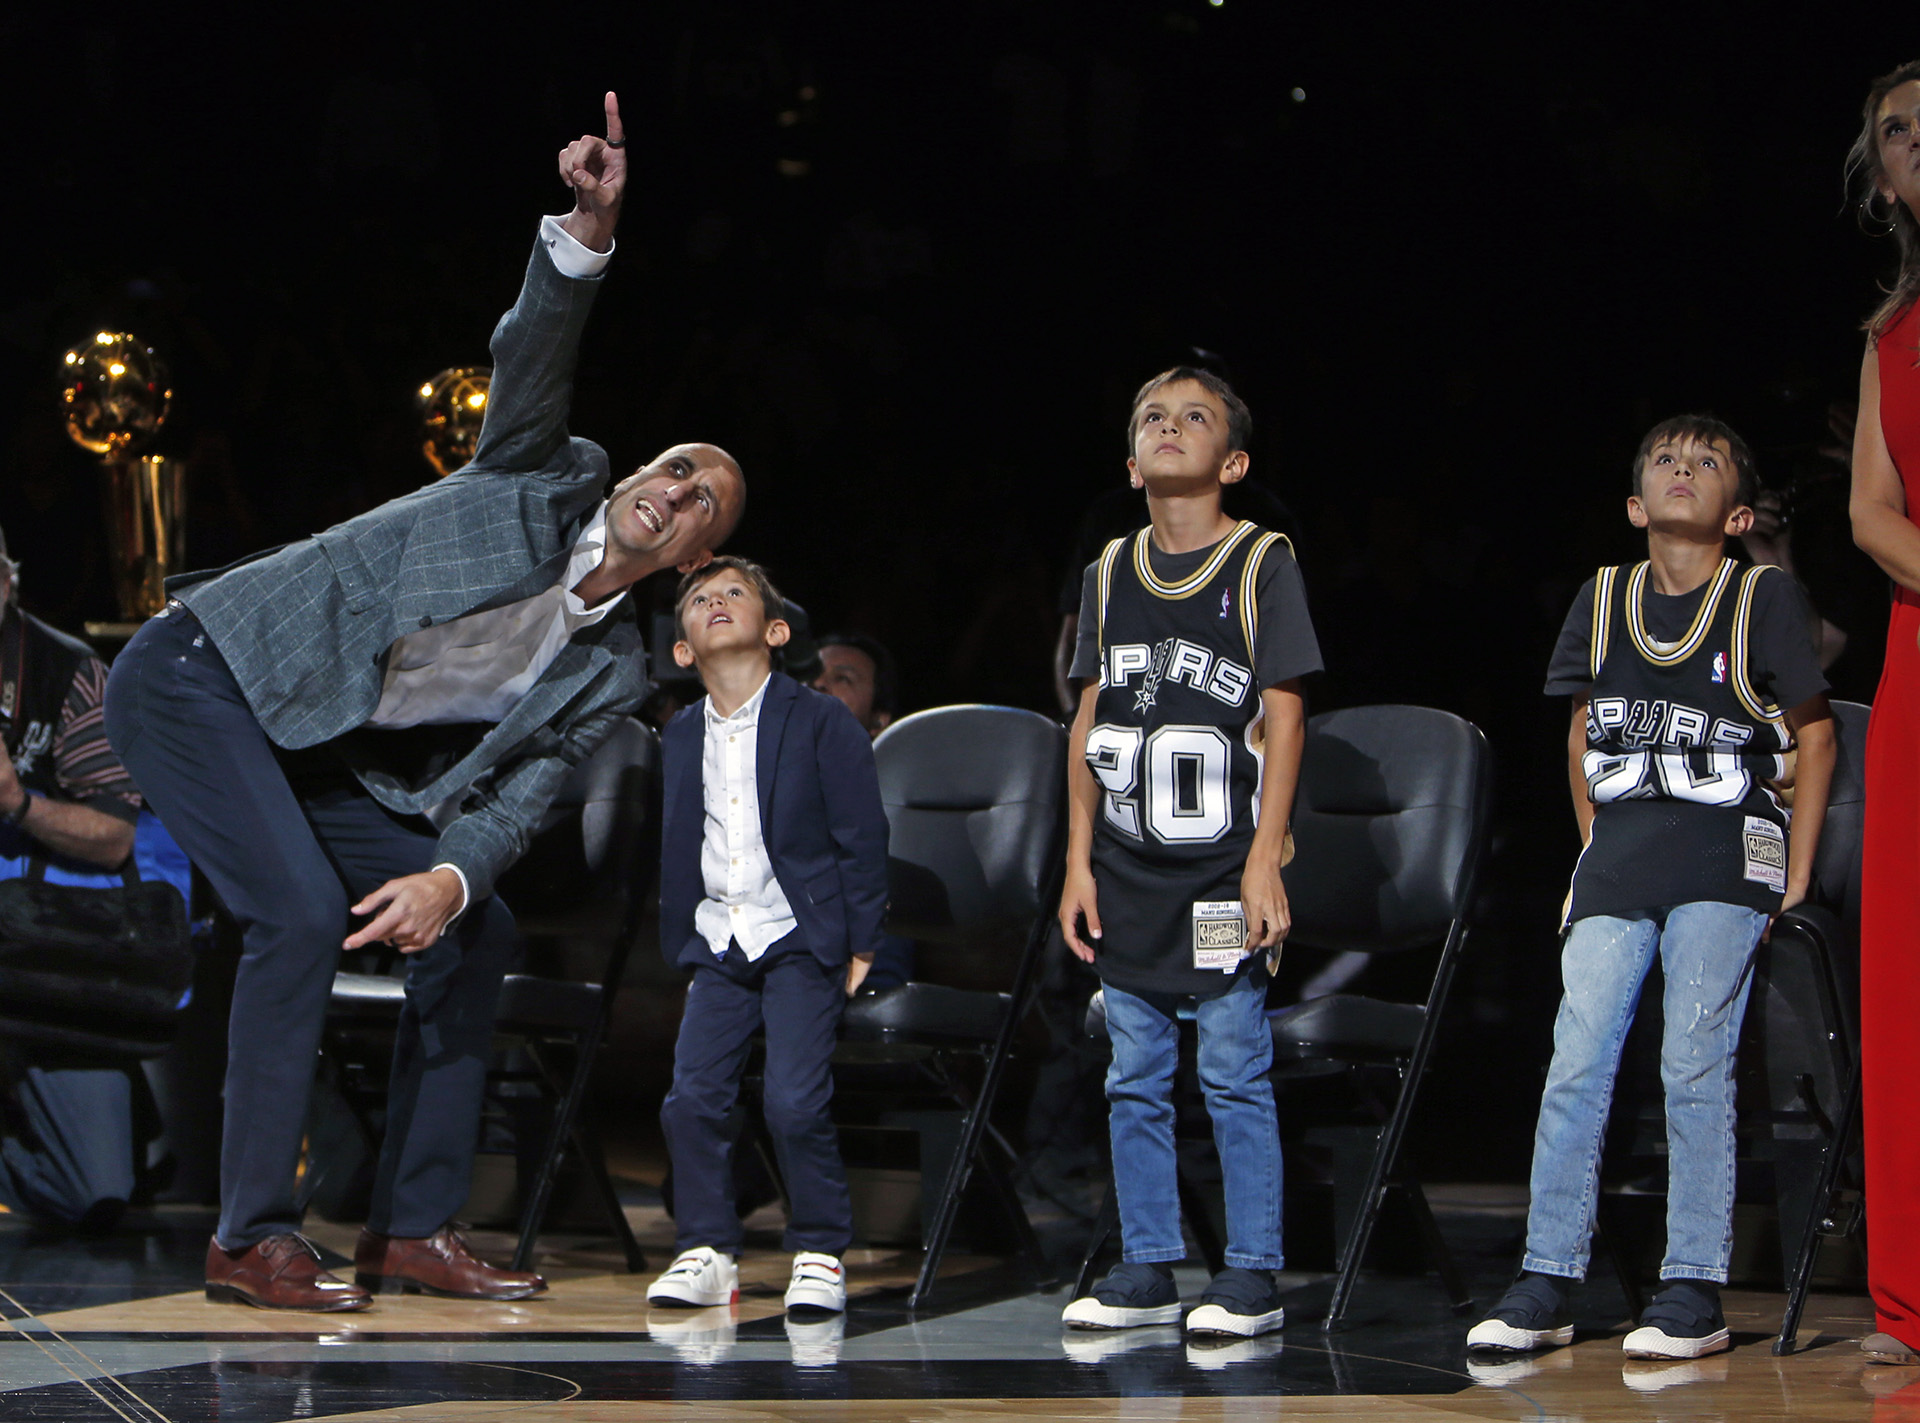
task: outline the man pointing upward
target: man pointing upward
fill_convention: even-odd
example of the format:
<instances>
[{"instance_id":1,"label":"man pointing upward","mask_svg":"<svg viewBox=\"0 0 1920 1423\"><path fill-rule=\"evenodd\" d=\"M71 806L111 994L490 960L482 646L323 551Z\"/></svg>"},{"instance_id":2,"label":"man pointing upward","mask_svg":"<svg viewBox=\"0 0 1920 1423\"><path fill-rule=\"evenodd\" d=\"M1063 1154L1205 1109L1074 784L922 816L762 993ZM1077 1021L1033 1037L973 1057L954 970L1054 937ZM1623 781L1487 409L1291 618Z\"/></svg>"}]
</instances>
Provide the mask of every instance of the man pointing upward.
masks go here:
<instances>
[{"instance_id":1,"label":"man pointing upward","mask_svg":"<svg viewBox=\"0 0 1920 1423\"><path fill-rule=\"evenodd\" d=\"M544 218L519 298L494 331L491 397L473 462L449 476L321 533L218 570L172 580L168 607L140 630L114 665L106 698L108 734L136 782L244 930L229 1036L220 1220L206 1260L208 1293L270 1308L365 1309L375 1287L500 1300L544 1290L540 1277L495 1270L471 1255L449 1222L467 1195L495 1003L515 937L511 916L492 891L498 875L522 853L563 779L641 699L646 685L641 636L625 590L656 571L700 567L738 522L746 491L739 465L713 444L677 444L612 488L605 451L566 429L579 338L613 247L628 165L616 98L606 94L606 137L584 136L560 151L559 169L575 200L564 218ZM299 1231L294 1181L321 1027L340 950L384 940L410 955L372 1206L356 1252L356 1285L329 1275Z\"/></svg>"}]
</instances>

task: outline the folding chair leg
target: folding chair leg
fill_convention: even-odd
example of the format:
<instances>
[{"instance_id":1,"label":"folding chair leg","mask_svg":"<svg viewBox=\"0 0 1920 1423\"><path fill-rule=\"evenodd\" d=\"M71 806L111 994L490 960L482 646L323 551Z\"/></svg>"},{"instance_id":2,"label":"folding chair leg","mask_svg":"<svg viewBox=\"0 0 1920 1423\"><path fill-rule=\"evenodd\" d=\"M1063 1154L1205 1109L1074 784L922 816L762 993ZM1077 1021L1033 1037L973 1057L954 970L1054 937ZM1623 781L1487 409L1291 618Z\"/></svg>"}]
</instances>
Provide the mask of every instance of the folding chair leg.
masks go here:
<instances>
[{"instance_id":1,"label":"folding chair leg","mask_svg":"<svg viewBox=\"0 0 1920 1423\"><path fill-rule=\"evenodd\" d=\"M1389 1176L1395 1165L1412 1106L1424 1076L1433 1038L1448 994L1459 950L1465 939L1465 928L1456 920L1442 950L1420 1035L1401 1073L1400 1089L1388 1120L1382 1128L1359 1203L1359 1207L1340 1261L1337 1282L1321 1329L1332 1332L1345 1316L1375 1226Z\"/></svg>"},{"instance_id":2,"label":"folding chair leg","mask_svg":"<svg viewBox=\"0 0 1920 1423\"><path fill-rule=\"evenodd\" d=\"M638 1273L646 1269L646 1260L633 1233L607 1166L605 1156L598 1143L586 1135L576 1123L572 1133L573 1150L580 1161L587 1167L624 1256L629 1273Z\"/></svg>"},{"instance_id":3,"label":"folding chair leg","mask_svg":"<svg viewBox=\"0 0 1920 1423\"><path fill-rule=\"evenodd\" d=\"M987 1142L983 1141L979 1167L1012 1231L1017 1251L1028 1260L1036 1276L1044 1286L1050 1287L1053 1281L1046 1267L1045 1257L1010 1175L986 1150Z\"/></svg>"},{"instance_id":4,"label":"folding chair leg","mask_svg":"<svg viewBox=\"0 0 1920 1423\"><path fill-rule=\"evenodd\" d=\"M1424 1189L1417 1180L1407 1179L1400 1184L1413 1209L1416 1225L1428 1254L1448 1293L1452 1307L1457 1314L1470 1310L1473 1302L1454 1257L1439 1230Z\"/></svg>"},{"instance_id":5,"label":"folding chair leg","mask_svg":"<svg viewBox=\"0 0 1920 1423\"><path fill-rule=\"evenodd\" d=\"M1035 964L1051 920L1043 915L1030 929L1000 1029L986 1064L977 1098L968 1111L935 1214L929 1226L921 1269L909 1298L909 1307L917 1309L928 1298L959 1210L961 1199L982 1149L989 1118L1018 1027L1028 1009ZM1024 1213L1015 1196L1011 1209Z\"/></svg>"},{"instance_id":6,"label":"folding chair leg","mask_svg":"<svg viewBox=\"0 0 1920 1423\"><path fill-rule=\"evenodd\" d=\"M382 1148L381 1135L374 1130L366 1103L349 1083L344 1051L333 1033L323 1030L319 1058L329 1071L334 1089L353 1120L370 1160L377 1162ZM316 1171L310 1152L295 1203L297 1215L303 1219L327 1174L325 1168Z\"/></svg>"},{"instance_id":7,"label":"folding chair leg","mask_svg":"<svg viewBox=\"0 0 1920 1423\"><path fill-rule=\"evenodd\" d=\"M1595 1241L1605 1253L1627 1304L1630 1316L1637 1319L1645 1308L1645 1299L1637 1278L1621 1248L1620 1232L1606 1224L1604 1216L1612 1213L1606 1206L1607 1197L1601 1192L1595 1207Z\"/></svg>"},{"instance_id":8,"label":"folding chair leg","mask_svg":"<svg viewBox=\"0 0 1920 1423\"><path fill-rule=\"evenodd\" d=\"M510 1267L517 1271L529 1269L537 1239L547 1211L568 1146L574 1137L576 1121L600 1037L597 1027L577 1045L573 1072L556 1105L555 1117L542 1164L521 1216L519 1241ZM537 1046L529 1041L528 1050L540 1072L551 1083L553 1079Z\"/></svg>"},{"instance_id":9,"label":"folding chair leg","mask_svg":"<svg viewBox=\"0 0 1920 1423\"><path fill-rule=\"evenodd\" d=\"M1110 1182L1095 1222L1085 1255L1073 1288L1073 1299L1085 1297L1090 1291L1099 1261L1109 1242L1119 1226L1119 1216L1116 1183Z\"/></svg>"},{"instance_id":10,"label":"folding chair leg","mask_svg":"<svg viewBox=\"0 0 1920 1423\"><path fill-rule=\"evenodd\" d=\"M1194 1186L1185 1174L1176 1171L1176 1194L1205 1264L1210 1274L1217 1274L1225 1265L1225 1244L1214 1227L1207 1197Z\"/></svg>"},{"instance_id":11,"label":"folding chair leg","mask_svg":"<svg viewBox=\"0 0 1920 1423\"><path fill-rule=\"evenodd\" d=\"M1793 1353L1800 1319L1805 1306L1819 1252L1822 1227L1827 1223L1840 1170L1852 1143L1861 1105L1861 1073L1857 1063L1851 1071L1841 1111L1829 1142L1807 1220L1802 1231L1798 1254L1788 1284L1787 1302L1780 1329L1770 1351L1777 1356Z\"/></svg>"}]
</instances>

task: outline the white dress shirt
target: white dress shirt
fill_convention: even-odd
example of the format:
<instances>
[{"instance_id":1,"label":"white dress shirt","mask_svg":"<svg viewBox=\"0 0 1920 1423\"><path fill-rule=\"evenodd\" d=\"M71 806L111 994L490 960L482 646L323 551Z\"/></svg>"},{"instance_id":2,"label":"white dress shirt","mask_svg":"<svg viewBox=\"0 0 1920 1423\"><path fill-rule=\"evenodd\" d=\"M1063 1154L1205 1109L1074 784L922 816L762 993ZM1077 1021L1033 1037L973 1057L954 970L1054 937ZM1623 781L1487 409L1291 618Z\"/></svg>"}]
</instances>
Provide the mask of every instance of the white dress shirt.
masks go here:
<instances>
[{"instance_id":1,"label":"white dress shirt","mask_svg":"<svg viewBox=\"0 0 1920 1423\"><path fill-rule=\"evenodd\" d=\"M368 725L380 728L399 728L427 724L499 721L526 694L576 631L598 622L620 603L624 593L588 607L572 589L600 564L605 545L606 504L602 503L576 540L565 571L554 585L529 598L401 636L390 648L381 699Z\"/></svg>"},{"instance_id":2,"label":"white dress shirt","mask_svg":"<svg viewBox=\"0 0 1920 1423\"><path fill-rule=\"evenodd\" d=\"M732 716L720 717L708 696L702 703L705 729L702 757L702 779L705 816L701 866L706 896L695 909L695 926L717 958L726 954L730 941L736 941L751 962L797 926L790 904L775 876L765 844L757 794L756 757L758 720L768 682L764 682Z\"/></svg>"}]
</instances>

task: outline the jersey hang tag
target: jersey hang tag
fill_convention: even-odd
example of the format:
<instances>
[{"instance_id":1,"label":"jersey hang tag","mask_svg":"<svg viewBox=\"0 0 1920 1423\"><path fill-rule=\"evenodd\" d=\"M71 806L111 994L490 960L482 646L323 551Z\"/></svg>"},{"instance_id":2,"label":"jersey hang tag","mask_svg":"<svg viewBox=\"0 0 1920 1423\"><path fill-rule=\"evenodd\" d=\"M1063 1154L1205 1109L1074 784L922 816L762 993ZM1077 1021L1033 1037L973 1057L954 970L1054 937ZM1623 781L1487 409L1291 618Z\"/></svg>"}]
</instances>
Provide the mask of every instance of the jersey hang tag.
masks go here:
<instances>
[{"instance_id":1,"label":"jersey hang tag","mask_svg":"<svg viewBox=\"0 0 1920 1423\"><path fill-rule=\"evenodd\" d=\"M1242 901L1195 901L1192 907L1193 939L1193 965L1195 969L1233 972L1246 957L1247 929Z\"/></svg>"},{"instance_id":2,"label":"jersey hang tag","mask_svg":"<svg viewBox=\"0 0 1920 1423\"><path fill-rule=\"evenodd\" d=\"M1747 816L1744 820L1743 840L1745 859L1745 879L1784 895L1787 873L1787 842L1782 828L1772 821L1761 817Z\"/></svg>"}]
</instances>

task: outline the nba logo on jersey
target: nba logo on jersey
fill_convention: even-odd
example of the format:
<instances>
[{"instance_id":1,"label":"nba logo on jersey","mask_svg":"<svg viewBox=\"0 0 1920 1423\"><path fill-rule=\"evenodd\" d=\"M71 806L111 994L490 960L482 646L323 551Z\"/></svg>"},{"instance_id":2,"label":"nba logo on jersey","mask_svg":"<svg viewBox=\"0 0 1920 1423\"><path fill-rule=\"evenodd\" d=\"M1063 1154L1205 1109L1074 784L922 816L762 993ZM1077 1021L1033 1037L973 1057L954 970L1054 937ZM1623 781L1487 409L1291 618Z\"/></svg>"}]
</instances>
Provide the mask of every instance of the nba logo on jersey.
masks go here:
<instances>
[{"instance_id":1,"label":"nba logo on jersey","mask_svg":"<svg viewBox=\"0 0 1920 1423\"><path fill-rule=\"evenodd\" d=\"M1716 684L1724 684L1726 680L1726 655L1724 651L1716 651L1713 657L1711 681Z\"/></svg>"},{"instance_id":2,"label":"nba logo on jersey","mask_svg":"<svg viewBox=\"0 0 1920 1423\"><path fill-rule=\"evenodd\" d=\"M1223 588L1220 606L1219 617L1223 619L1229 616L1230 608L1230 589Z\"/></svg>"}]
</instances>

